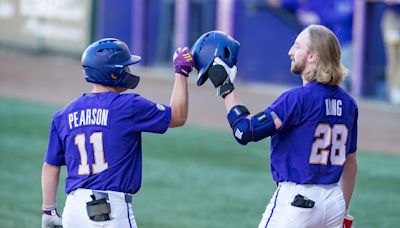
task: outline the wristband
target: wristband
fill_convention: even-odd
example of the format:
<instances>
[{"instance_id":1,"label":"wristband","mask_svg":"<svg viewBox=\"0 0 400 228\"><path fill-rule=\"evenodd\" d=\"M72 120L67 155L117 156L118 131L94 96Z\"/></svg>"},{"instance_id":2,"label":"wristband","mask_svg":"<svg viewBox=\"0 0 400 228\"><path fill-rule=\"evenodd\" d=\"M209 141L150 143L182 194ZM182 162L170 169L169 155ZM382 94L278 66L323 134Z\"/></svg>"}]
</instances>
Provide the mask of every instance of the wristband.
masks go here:
<instances>
[{"instance_id":1,"label":"wristband","mask_svg":"<svg viewBox=\"0 0 400 228\"><path fill-rule=\"evenodd\" d=\"M56 208L52 208L54 209L44 209L42 210L42 214L45 214L51 216L59 216Z\"/></svg>"},{"instance_id":2,"label":"wristband","mask_svg":"<svg viewBox=\"0 0 400 228\"><path fill-rule=\"evenodd\" d=\"M217 95L222 96L220 97L224 98L234 90L234 86L233 83L229 82L223 84L217 88Z\"/></svg>"}]
</instances>

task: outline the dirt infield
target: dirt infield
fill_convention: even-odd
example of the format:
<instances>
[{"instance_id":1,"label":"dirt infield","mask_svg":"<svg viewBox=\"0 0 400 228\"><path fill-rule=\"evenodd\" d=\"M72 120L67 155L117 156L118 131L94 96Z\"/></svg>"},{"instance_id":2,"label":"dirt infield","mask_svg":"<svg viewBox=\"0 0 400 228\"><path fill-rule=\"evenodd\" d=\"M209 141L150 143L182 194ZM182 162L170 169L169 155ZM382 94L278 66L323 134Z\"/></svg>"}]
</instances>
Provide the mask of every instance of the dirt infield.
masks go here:
<instances>
[{"instance_id":1,"label":"dirt infield","mask_svg":"<svg viewBox=\"0 0 400 228\"><path fill-rule=\"evenodd\" d=\"M3 97L23 99L63 105L91 88L83 79L79 60L77 59L45 55L28 54L19 52L0 50L0 96ZM382 102L358 99L359 109L359 148L388 153L400 154L400 138L399 134L400 124L400 108ZM191 77L189 84L190 101L188 124L197 126L221 129L228 131L228 126L223 101L215 96L215 91L209 83L201 87L195 86L195 78ZM173 85L173 74L172 69L138 68L138 74L142 76L141 82L135 92L139 93L154 101L168 104L170 95ZM251 111L256 112L264 108L287 88L270 85L253 85L237 83L236 88L242 100Z\"/></svg>"}]
</instances>

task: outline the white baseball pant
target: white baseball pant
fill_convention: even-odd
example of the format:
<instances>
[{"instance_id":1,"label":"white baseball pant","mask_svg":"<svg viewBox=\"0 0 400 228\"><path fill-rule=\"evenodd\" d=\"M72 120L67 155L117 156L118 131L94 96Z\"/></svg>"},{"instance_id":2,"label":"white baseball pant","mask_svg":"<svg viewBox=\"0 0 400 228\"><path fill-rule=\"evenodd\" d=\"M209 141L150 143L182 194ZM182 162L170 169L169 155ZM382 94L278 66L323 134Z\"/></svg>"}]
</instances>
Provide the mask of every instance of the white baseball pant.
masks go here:
<instances>
[{"instance_id":1,"label":"white baseball pant","mask_svg":"<svg viewBox=\"0 0 400 228\"><path fill-rule=\"evenodd\" d=\"M345 214L345 202L342 190L338 184L322 185L298 184L291 182L280 182L278 187L266 208L258 228L325 228L342 228L342 226ZM291 204L297 194L299 194L312 200L315 202L313 208L304 208L292 206Z\"/></svg>"},{"instance_id":2,"label":"white baseball pant","mask_svg":"<svg viewBox=\"0 0 400 228\"><path fill-rule=\"evenodd\" d=\"M91 196L94 190L88 189L77 189L68 195L66 201L62 216L62 223L64 228L88 227L93 228L97 227L112 228L137 228L137 226L133 212L132 205L132 196L129 194L119 192L111 191L97 191L100 192L105 193L109 196L107 201L110 203L111 211L110 216L111 220L105 221L93 221L89 219L86 209L86 203L92 200ZM129 195L130 199L128 201L126 195Z\"/></svg>"}]
</instances>

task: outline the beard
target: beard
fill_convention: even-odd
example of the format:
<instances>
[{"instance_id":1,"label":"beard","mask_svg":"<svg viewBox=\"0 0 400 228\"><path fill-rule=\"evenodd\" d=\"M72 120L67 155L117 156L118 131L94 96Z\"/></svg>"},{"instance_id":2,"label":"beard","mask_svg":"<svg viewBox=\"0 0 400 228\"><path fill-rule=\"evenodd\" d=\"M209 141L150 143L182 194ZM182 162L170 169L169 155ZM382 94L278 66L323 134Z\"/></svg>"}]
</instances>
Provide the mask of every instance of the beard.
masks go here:
<instances>
[{"instance_id":1,"label":"beard","mask_svg":"<svg viewBox=\"0 0 400 228\"><path fill-rule=\"evenodd\" d=\"M298 63L293 60L291 65L291 69L290 69L293 74L297 74L300 75L302 74L306 66L306 59L304 58L299 61L298 62Z\"/></svg>"}]
</instances>

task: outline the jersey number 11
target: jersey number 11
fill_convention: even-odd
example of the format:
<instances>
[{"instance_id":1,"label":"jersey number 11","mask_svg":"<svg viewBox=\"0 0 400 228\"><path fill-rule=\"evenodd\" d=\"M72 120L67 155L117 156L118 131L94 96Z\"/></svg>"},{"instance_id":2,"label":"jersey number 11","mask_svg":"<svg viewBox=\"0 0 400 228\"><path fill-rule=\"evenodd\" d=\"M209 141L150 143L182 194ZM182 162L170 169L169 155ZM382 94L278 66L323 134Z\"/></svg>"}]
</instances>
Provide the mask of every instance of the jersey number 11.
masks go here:
<instances>
[{"instance_id":1,"label":"jersey number 11","mask_svg":"<svg viewBox=\"0 0 400 228\"><path fill-rule=\"evenodd\" d=\"M104 155L102 135L102 132L94 132L90 137L90 142L93 146L94 158L94 164L92 164L92 170L93 174L99 173L103 171L108 168L108 164L109 163L105 162ZM86 139L85 134L77 134L75 137L75 143L77 146L79 151L81 162L78 169L78 174L81 175L86 175L90 174L90 168L88 162L88 154L85 145L85 141Z\"/></svg>"}]
</instances>

